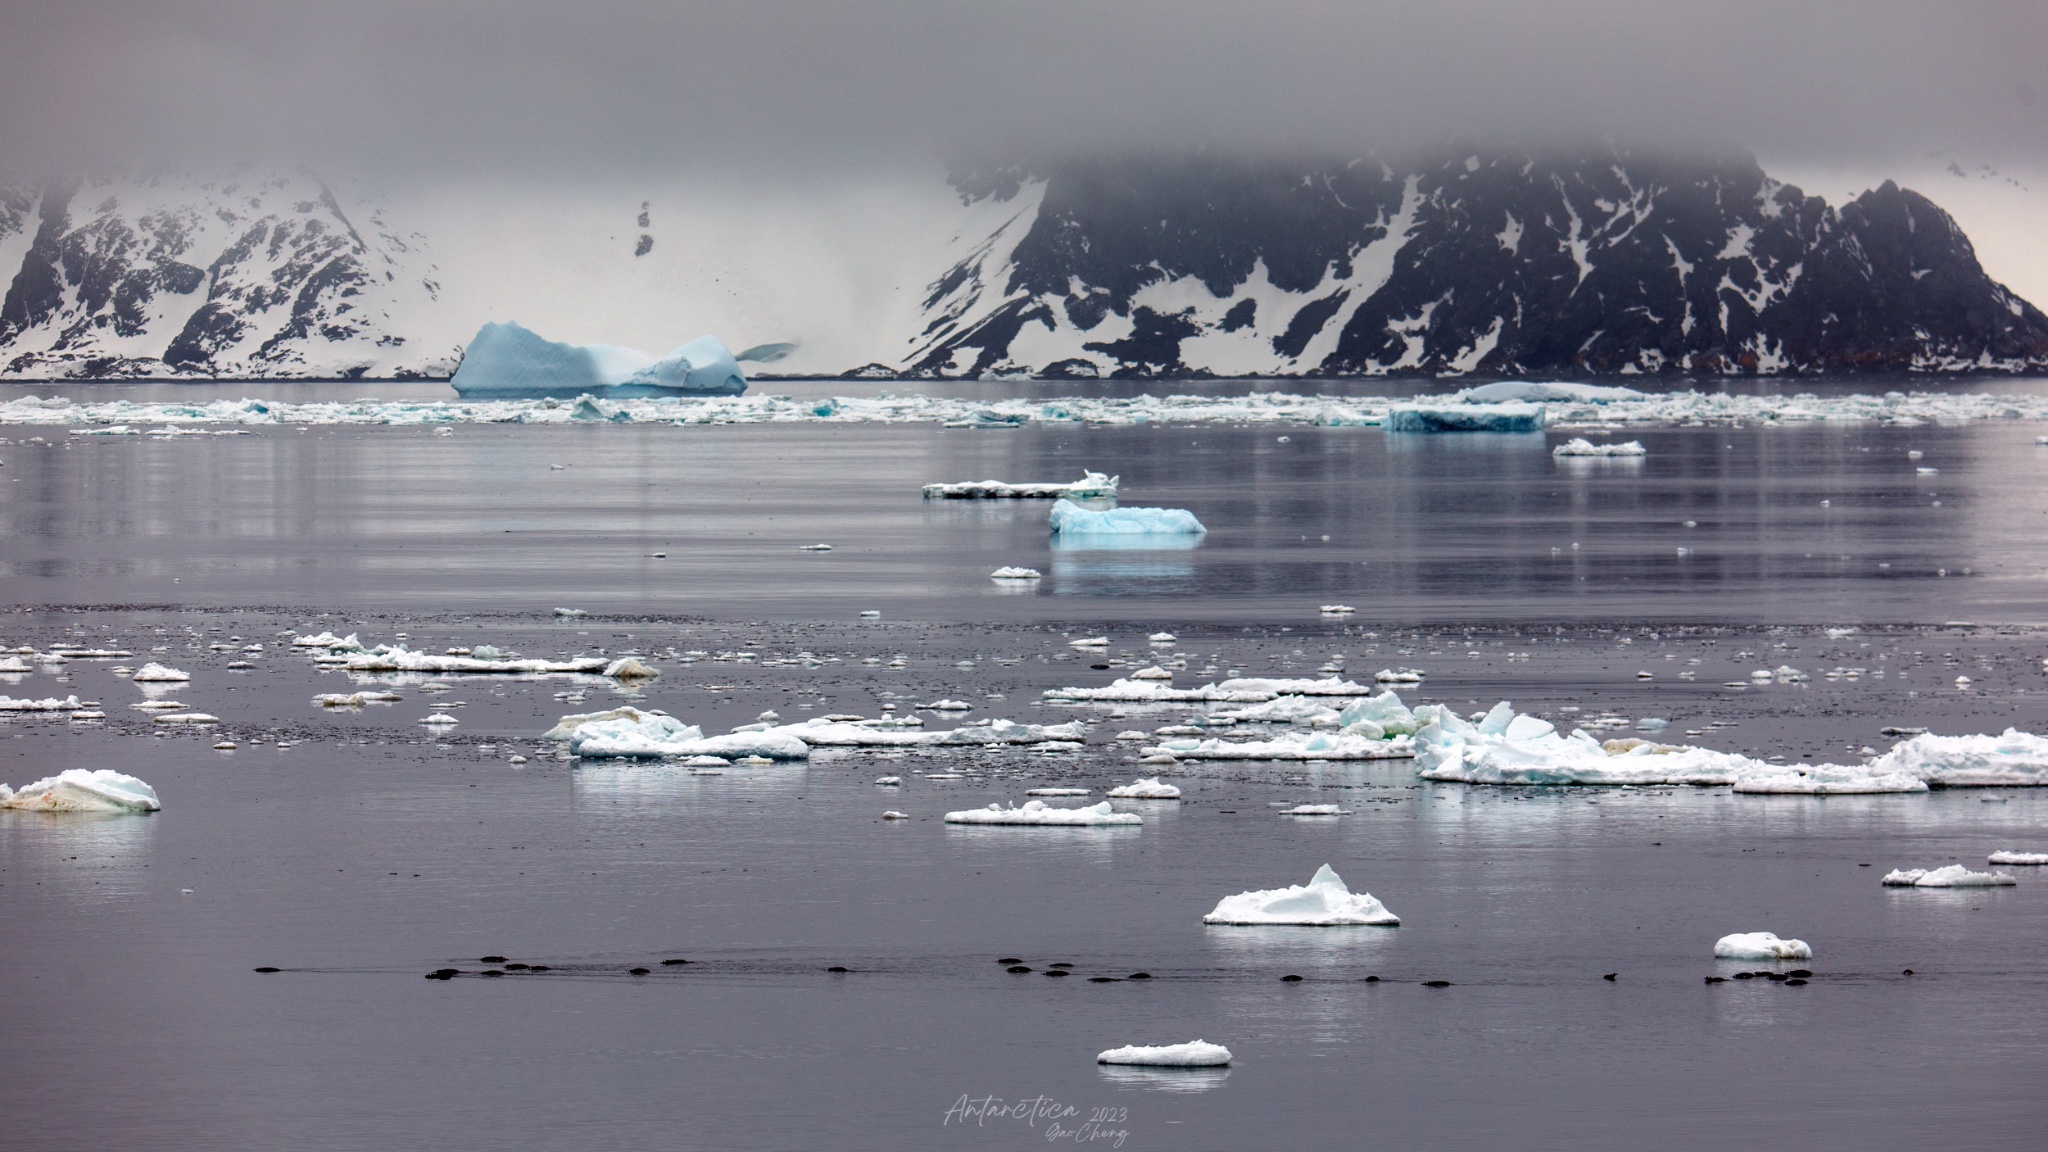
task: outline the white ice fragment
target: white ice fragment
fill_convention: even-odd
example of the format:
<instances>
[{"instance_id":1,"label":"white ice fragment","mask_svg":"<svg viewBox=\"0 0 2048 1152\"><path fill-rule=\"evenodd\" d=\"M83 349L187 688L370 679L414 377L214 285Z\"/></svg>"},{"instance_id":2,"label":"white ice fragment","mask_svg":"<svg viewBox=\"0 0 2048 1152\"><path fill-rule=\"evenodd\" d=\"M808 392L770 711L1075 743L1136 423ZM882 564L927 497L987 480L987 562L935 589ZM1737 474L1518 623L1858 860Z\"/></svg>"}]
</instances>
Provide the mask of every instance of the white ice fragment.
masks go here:
<instances>
[{"instance_id":1,"label":"white ice fragment","mask_svg":"<svg viewBox=\"0 0 2048 1152\"><path fill-rule=\"evenodd\" d=\"M910 818L907 814L900 811L892 810L888 810L883 813L882 817L885 821L906 820Z\"/></svg>"},{"instance_id":2,"label":"white ice fragment","mask_svg":"<svg viewBox=\"0 0 2048 1152\"><path fill-rule=\"evenodd\" d=\"M1646 455L1646 448L1638 441L1618 443L1595 444L1583 438L1573 438L1566 443L1553 448L1553 457L1641 457Z\"/></svg>"},{"instance_id":3,"label":"white ice fragment","mask_svg":"<svg viewBox=\"0 0 2048 1152\"><path fill-rule=\"evenodd\" d=\"M1053 499L1069 497L1093 498L1114 497L1117 493L1119 478L1088 470L1081 480L1073 482L1009 483L993 480L970 482L928 484L923 486L923 496L928 499Z\"/></svg>"},{"instance_id":4,"label":"white ice fragment","mask_svg":"<svg viewBox=\"0 0 2048 1152\"><path fill-rule=\"evenodd\" d=\"M1207 925L1398 926L1400 919L1369 893L1352 893L1341 878L1328 864L1322 865L1306 885L1296 885L1273 890L1250 891L1223 898L1202 920Z\"/></svg>"},{"instance_id":5,"label":"white ice fragment","mask_svg":"<svg viewBox=\"0 0 2048 1152\"><path fill-rule=\"evenodd\" d=\"M1849 766L1818 765L1797 768L1769 765L1763 768L1738 772L1732 791L1747 794L1838 795L1924 792L1928 790L1927 783L1909 774L1880 772L1869 765Z\"/></svg>"},{"instance_id":6,"label":"white ice fragment","mask_svg":"<svg viewBox=\"0 0 2048 1152\"><path fill-rule=\"evenodd\" d=\"M587 610L565 607L558 607L554 609L554 616L569 618L579 618L588 616Z\"/></svg>"},{"instance_id":7,"label":"white ice fragment","mask_svg":"<svg viewBox=\"0 0 2048 1152\"><path fill-rule=\"evenodd\" d=\"M996 802L985 808L948 812L943 821L950 824L1015 825L1026 826L1133 826L1143 824L1143 818L1134 813L1117 813L1107 801L1080 808L1051 808L1039 800L1030 800L1024 806L1006 808Z\"/></svg>"},{"instance_id":8,"label":"white ice fragment","mask_svg":"<svg viewBox=\"0 0 2048 1152\"><path fill-rule=\"evenodd\" d=\"M658 678L661 674L658 670L633 656L626 656L613 661L605 666L600 675L624 681Z\"/></svg>"},{"instance_id":9,"label":"white ice fragment","mask_svg":"<svg viewBox=\"0 0 2048 1152\"><path fill-rule=\"evenodd\" d=\"M82 704L75 694L62 698L29 699L25 698L18 699L0 695L0 712L53 712L60 711L73 712L81 709Z\"/></svg>"},{"instance_id":10,"label":"white ice fragment","mask_svg":"<svg viewBox=\"0 0 2048 1152\"><path fill-rule=\"evenodd\" d=\"M1404 669L1384 669L1375 674L1374 678L1377 683L1420 683L1426 675L1422 670L1402 668Z\"/></svg>"},{"instance_id":11,"label":"white ice fragment","mask_svg":"<svg viewBox=\"0 0 2048 1152\"><path fill-rule=\"evenodd\" d=\"M1451 400L1469 403L1530 402L1575 403L1604 406L1621 401L1636 401L1650 399L1645 393L1626 387L1563 382L1500 381L1465 389L1450 396Z\"/></svg>"},{"instance_id":12,"label":"white ice fragment","mask_svg":"<svg viewBox=\"0 0 2048 1152\"><path fill-rule=\"evenodd\" d=\"M1901 742L1870 765L1874 771L1902 773L1943 787L1999 787L2048 785L2048 739L2009 727L2002 735L1944 736L1922 733Z\"/></svg>"},{"instance_id":13,"label":"white ice fragment","mask_svg":"<svg viewBox=\"0 0 2048 1152\"><path fill-rule=\"evenodd\" d=\"M2017 884L2015 877L2003 872L1974 872L1959 864L1955 864L1931 870L1923 869L1894 870L1886 874L1881 881L1884 886L1897 887L1940 888L2009 886Z\"/></svg>"},{"instance_id":14,"label":"white ice fragment","mask_svg":"<svg viewBox=\"0 0 2048 1152\"><path fill-rule=\"evenodd\" d=\"M1086 788L1052 787L1041 787L1027 790L1026 795L1034 797L1075 797L1088 795L1091 790Z\"/></svg>"},{"instance_id":15,"label":"white ice fragment","mask_svg":"<svg viewBox=\"0 0 2048 1152\"><path fill-rule=\"evenodd\" d=\"M1198 1040L1189 1043L1153 1046L1133 1045L1111 1049L1097 1054L1099 1064L1177 1067L1212 1067L1227 1066L1233 1057L1227 1047Z\"/></svg>"},{"instance_id":16,"label":"white ice fragment","mask_svg":"<svg viewBox=\"0 0 2048 1152\"><path fill-rule=\"evenodd\" d=\"M2034 853L2003 850L1991 853L1987 863L2019 866L2035 866L2048 865L2048 853Z\"/></svg>"},{"instance_id":17,"label":"white ice fragment","mask_svg":"<svg viewBox=\"0 0 2048 1152\"><path fill-rule=\"evenodd\" d=\"M901 776L889 775L878 777L873 783L878 786L899 786L903 783Z\"/></svg>"},{"instance_id":18,"label":"white ice fragment","mask_svg":"<svg viewBox=\"0 0 2048 1152\"><path fill-rule=\"evenodd\" d=\"M17 656L10 655L0 659L0 674L30 674L35 670Z\"/></svg>"},{"instance_id":19,"label":"white ice fragment","mask_svg":"<svg viewBox=\"0 0 2048 1152\"><path fill-rule=\"evenodd\" d=\"M444 713L434 713L422 719L420 723L433 727L453 727L461 722L457 719Z\"/></svg>"},{"instance_id":20,"label":"white ice fragment","mask_svg":"<svg viewBox=\"0 0 2048 1152\"><path fill-rule=\"evenodd\" d=\"M1159 632L1148 635L1148 642L1152 644L1171 644L1177 642L1177 636L1170 632Z\"/></svg>"},{"instance_id":21,"label":"white ice fragment","mask_svg":"<svg viewBox=\"0 0 2048 1152\"><path fill-rule=\"evenodd\" d=\"M1042 575L1037 569L1022 567L1005 566L991 573L991 579L998 581L1028 581L1041 579Z\"/></svg>"},{"instance_id":22,"label":"white ice fragment","mask_svg":"<svg viewBox=\"0 0 2048 1152\"><path fill-rule=\"evenodd\" d=\"M1170 682L1173 678L1173 673L1161 667L1155 665L1139 669L1131 672L1128 678L1132 680L1166 682Z\"/></svg>"},{"instance_id":23,"label":"white ice fragment","mask_svg":"<svg viewBox=\"0 0 2048 1152\"><path fill-rule=\"evenodd\" d=\"M135 682L185 682L191 679L189 673L155 662L148 662L130 677Z\"/></svg>"},{"instance_id":24,"label":"white ice fragment","mask_svg":"<svg viewBox=\"0 0 2048 1152\"><path fill-rule=\"evenodd\" d=\"M797 550L811 552L825 552L833 550L833 545L826 543L811 543L813 544L800 545Z\"/></svg>"},{"instance_id":25,"label":"white ice fragment","mask_svg":"<svg viewBox=\"0 0 2048 1152\"><path fill-rule=\"evenodd\" d=\"M1136 779L1133 783L1112 788L1106 794L1109 798L1118 799L1173 800L1181 799L1182 792L1178 787L1164 783L1157 777Z\"/></svg>"},{"instance_id":26,"label":"white ice fragment","mask_svg":"<svg viewBox=\"0 0 2048 1152\"><path fill-rule=\"evenodd\" d=\"M943 699L927 704L917 705L920 710L949 711L964 711L971 710L973 706L967 702L948 699Z\"/></svg>"},{"instance_id":27,"label":"white ice fragment","mask_svg":"<svg viewBox=\"0 0 2048 1152\"><path fill-rule=\"evenodd\" d=\"M583 393L602 392L624 395L687 396L737 396L745 391L747 381L735 355L716 337L705 336L678 347L659 358L631 348L601 344L575 345L550 341L515 323L486 323L469 342L450 384L463 399L497 397L577 397L579 401L568 418L590 420L615 419L625 408L608 414ZM767 361L774 353L751 348L740 355Z\"/></svg>"},{"instance_id":28,"label":"white ice fragment","mask_svg":"<svg viewBox=\"0 0 2048 1152\"><path fill-rule=\"evenodd\" d=\"M1207 531L1200 521L1189 510L1146 507L1127 507L1112 509L1088 509L1063 498L1051 510L1049 520L1052 533L1057 536L1128 535L1200 535Z\"/></svg>"},{"instance_id":29,"label":"white ice fragment","mask_svg":"<svg viewBox=\"0 0 2048 1152\"><path fill-rule=\"evenodd\" d=\"M561 661L513 658L488 645L475 646L471 656L453 656L411 650L399 645L348 657L341 665L349 672L402 672L486 674L601 673L614 662L601 657L577 658Z\"/></svg>"},{"instance_id":30,"label":"white ice fragment","mask_svg":"<svg viewBox=\"0 0 2048 1152\"><path fill-rule=\"evenodd\" d=\"M1069 641L1069 646L1078 648L1101 647L1106 647L1110 640L1105 636L1099 637L1085 637Z\"/></svg>"},{"instance_id":31,"label":"white ice fragment","mask_svg":"<svg viewBox=\"0 0 2048 1152\"><path fill-rule=\"evenodd\" d=\"M1280 811L1277 815L1300 817L1332 817L1352 814L1349 810L1342 809L1338 804L1302 804Z\"/></svg>"},{"instance_id":32,"label":"white ice fragment","mask_svg":"<svg viewBox=\"0 0 2048 1152\"><path fill-rule=\"evenodd\" d=\"M73 768L29 784L16 791L0 783L0 808L47 812L154 812L162 807L154 788L138 778L105 769L90 770Z\"/></svg>"},{"instance_id":33,"label":"white ice fragment","mask_svg":"<svg viewBox=\"0 0 2048 1152\"><path fill-rule=\"evenodd\" d=\"M1342 604L1327 604L1320 606L1319 613L1326 615L1348 615L1357 613L1355 607Z\"/></svg>"},{"instance_id":34,"label":"white ice fragment","mask_svg":"<svg viewBox=\"0 0 2048 1152\"><path fill-rule=\"evenodd\" d=\"M209 724L218 722L218 717L202 712L185 712L160 714L154 717L155 722L170 724Z\"/></svg>"},{"instance_id":35,"label":"white ice fragment","mask_svg":"<svg viewBox=\"0 0 2048 1152\"><path fill-rule=\"evenodd\" d=\"M1813 956L1812 948L1805 942L1795 939L1781 939L1771 932L1734 933L1720 938L1714 945L1714 956L1718 959L1753 960L1810 960Z\"/></svg>"},{"instance_id":36,"label":"white ice fragment","mask_svg":"<svg viewBox=\"0 0 2048 1152\"><path fill-rule=\"evenodd\" d=\"M1336 732L1297 732L1285 731L1265 740L1229 741L1213 738L1172 738L1141 750L1145 756L1164 755L1179 760L1368 760L1407 758L1414 755L1412 738L1405 736L1389 738L1362 733Z\"/></svg>"},{"instance_id":37,"label":"white ice fragment","mask_svg":"<svg viewBox=\"0 0 2048 1152\"><path fill-rule=\"evenodd\" d=\"M402 697L395 693L373 690L367 690L351 693L327 693L316 695L313 699L314 703L323 707L336 708L362 707L371 702L386 703L401 701Z\"/></svg>"}]
</instances>

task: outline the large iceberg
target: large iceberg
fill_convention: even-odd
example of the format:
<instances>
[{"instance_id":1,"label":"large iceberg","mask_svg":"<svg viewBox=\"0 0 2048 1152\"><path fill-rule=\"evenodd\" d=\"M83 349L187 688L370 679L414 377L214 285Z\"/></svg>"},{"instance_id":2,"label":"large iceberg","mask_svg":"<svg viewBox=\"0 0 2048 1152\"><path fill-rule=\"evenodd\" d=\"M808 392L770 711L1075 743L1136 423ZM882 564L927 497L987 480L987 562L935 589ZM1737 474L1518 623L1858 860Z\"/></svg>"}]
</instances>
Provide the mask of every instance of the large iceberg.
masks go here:
<instances>
[{"instance_id":1,"label":"large iceberg","mask_svg":"<svg viewBox=\"0 0 2048 1152\"><path fill-rule=\"evenodd\" d=\"M739 360L773 361L786 354L792 345L762 345L735 356L719 339L708 335L678 347L658 358L631 348L602 344L576 345L550 341L515 323L486 323L469 344L450 383L462 397L574 397L588 393L625 397L740 395L748 386Z\"/></svg>"},{"instance_id":2,"label":"large iceberg","mask_svg":"<svg viewBox=\"0 0 2048 1152\"><path fill-rule=\"evenodd\" d=\"M2002 735L1941 736L1927 733L1903 741L1873 763L1873 769L1910 775L1933 785L1948 787L2048 786L2048 739L2009 727Z\"/></svg>"},{"instance_id":3,"label":"large iceberg","mask_svg":"<svg viewBox=\"0 0 2048 1152\"><path fill-rule=\"evenodd\" d=\"M1054 499L1070 497L1115 498L1120 478L1088 470L1082 479L1074 482L1010 483L994 480L928 484L923 487L923 496L928 499Z\"/></svg>"},{"instance_id":4,"label":"large iceberg","mask_svg":"<svg viewBox=\"0 0 2048 1152\"><path fill-rule=\"evenodd\" d=\"M1183 509L1136 507L1109 509L1090 509L1062 498L1051 510L1049 520L1051 531L1055 536L1146 535L1184 536L1205 534L1206 529L1191 511Z\"/></svg>"},{"instance_id":5,"label":"large iceberg","mask_svg":"<svg viewBox=\"0 0 2048 1152\"><path fill-rule=\"evenodd\" d=\"M1352 893L1341 878L1328 864L1323 864L1306 885L1296 885L1274 890L1250 891L1223 898L1202 922L1213 925L1398 926L1400 919L1369 893Z\"/></svg>"},{"instance_id":6,"label":"large iceberg","mask_svg":"<svg viewBox=\"0 0 2048 1152\"><path fill-rule=\"evenodd\" d=\"M0 808L46 812L107 813L144 813L158 811L161 806L155 789L138 778L109 770L66 769L57 776L44 778L15 791L0 783Z\"/></svg>"},{"instance_id":7,"label":"large iceberg","mask_svg":"<svg viewBox=\"0 0 2048 1152\"><path fill-rule=\"evenodd\" d=\"M1039 800L1030 800L1024 806L1006 808L995 802L985 808L949 812L943 817L946 824L966 824L1076 827L1141 825L1144 819L1135 813L1117 813L1107 801L1090 806L1075 808L1052 807Z\"/></svg>"},{"instance_id":8,"label":"large iceberg","mask_svg":"<svg viewBox=\"0 0 2048 1152\"><path fill-rule=\"evenodd\" d=\"M1443 404L1407 403L1390 406L1384 419L1385 430L1392 433L1434 433L1479 432L1525 433L1542 431L1545 426L1545 407L1540 404L1511 401L1498 403L1459 403Z\"/></svg>"},{"instance_id":9,"label":"large iceberg","mask_svg":"<svg viewBox=\"0 0 2048 1152\"><path fill-rule=\"evenodd\" d=\"M1099 1064L1177 1067L1215 1067L1228 1065L1233 1057L1227 1047L1198 1040L1192 1042L1172 1045L1130 1045L1103 1051L1097 1055Z\"/></svg>"},{"instance_id":10,"label":"large iceberg","mask_svg":"<svg viewBox=\"0 0 2048 1152\"><path fill-rule=\"evenodd\" d=\"M1771 932L1752 932L1726 935L1715 942L1714 955L1717 959L1752 960L1810 960L1814 956L1811 948L1805 941L1794 939L1781 939Z\"/></svg>"}]
</instances>

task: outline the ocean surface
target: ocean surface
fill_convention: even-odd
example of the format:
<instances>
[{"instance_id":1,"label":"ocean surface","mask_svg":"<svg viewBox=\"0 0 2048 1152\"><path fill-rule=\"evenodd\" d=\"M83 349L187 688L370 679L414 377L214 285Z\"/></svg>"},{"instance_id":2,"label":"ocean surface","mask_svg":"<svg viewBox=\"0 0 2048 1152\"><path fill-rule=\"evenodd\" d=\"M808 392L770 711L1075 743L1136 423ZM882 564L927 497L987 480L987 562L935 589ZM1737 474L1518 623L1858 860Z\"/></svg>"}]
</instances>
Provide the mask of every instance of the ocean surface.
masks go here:
<instances>
[{"instance_id":1,"label":"ocean surface","mask_svg":"<svg viewBox=\"0 0 2048 1152\"><path fill-rule=\"evenodd\" d=\"M238 436L101 437L30 425L0 429L0 648L79 642L133 653L0 676L0 694L100 701L104 722L0 712L0 780L16 786L70 767L119 769L151 782L165 806L151 817L0 814L0 1094L9 1148L300 1149L649 1147L703 1149L1117 1148L2038 1148L2048 1067L2048 876L1989 890L1883 889L1882 873L2048 849L2048 798L2021 788L1830 798L1733 795L1728 788L1493 788L1419 782L1409 762L1180 764L1181 802L1133 802L1135 829L958 828L941 816L1051 785L1103 789L1153 772L1116 733L1172 724L1198 710L1052 706L1040 694L1183 658L1175 681L1422 668L1403 698L1476 710L1503 699L1558 722L1665 717L1693 743L1793 761L1854 761L1902 725L1955 733L2048 728L2047 449L2031 421L1630 429L1640 460L1554 459L1563 436L1396 437L1368 428L844 425L265 427ZM1084 750L817 751L809 762L696 775L674 763L574 762L539 737L559 716L634 701L719 732L757 717L908 712L943 697L970 703L966 718L1091 722ZM1042 502L924 501L928 481L1077 479L1087 468L1121 476L1121 505L1190 508L1210 529L1192 548L1053 548ZM316 666L288 637L321 630L431 650L492 642L533 656L640 653L664 674L636 690L596 677L359 677ZM1324 862L1402 916L1398 929L1205 929L1200 917L1226 894L1303 883ZM1760 929L1812 943L1809 984L1704 977L1795 966L1713 961L1717 936ZM1110 1070L1093 1060L1106 1047L1200 1039L1231 1047L1228 1071ZM217 715L219 724L171 731L132 706L156 695ZM192 681L146 691L113 671L152 659L186 669ZM380 686L400 701L324 710L312 696ZM1310 821L1276 815L1294 803L1340 803L1351 815ZM345 394L442 395L435 385L341 385ZM1005 564L1044 572L1021 591L987 578ZM1749 679L1788 665L1808 682Z\"/></svg>"}]
</instances>

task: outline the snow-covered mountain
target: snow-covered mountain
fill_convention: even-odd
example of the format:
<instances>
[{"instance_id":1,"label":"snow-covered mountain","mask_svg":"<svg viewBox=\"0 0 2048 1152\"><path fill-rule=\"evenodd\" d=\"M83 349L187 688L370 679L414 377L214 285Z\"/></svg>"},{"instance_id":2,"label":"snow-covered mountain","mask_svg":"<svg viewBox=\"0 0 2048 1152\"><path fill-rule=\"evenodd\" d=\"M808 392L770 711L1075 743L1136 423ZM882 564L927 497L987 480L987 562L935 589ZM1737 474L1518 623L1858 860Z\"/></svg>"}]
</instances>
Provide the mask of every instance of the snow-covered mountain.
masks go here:
<instances>
[{"instance_id":1,"label":"snow-covered mountain","mask_svg":"<svg viewBox=\"0 0 2048 1152\"><path fill-rule=\"evenodd\" d=\"M459 348L420 346L411 330L436 305L437 287L417 237L394 231L374 207L347 211L327 187L308 173L202 181L159 175L0 188L0 274L12 274L0 310L0 375L17 378L215 375L242 377L373 377L446 375L459 357Z\"/></svg>"},{"instance_id":2,"label":"snow-covered mountain","mask_svg":"<svg viewBox=\"0 0 2048 1152\"><path fill-rule=\"evenodd\" d=\"M1407 168L1372 159L1329 165L1255 164L1217 159L1072 164L1037 173L1014 168L959 177L963 197L1016 203L1018 218L958 261L927 297L928 325L906 367L920 375L1186 376L1372 375L1403 372L1524 374L1849 372L1875 370L2037 370L2048 366L2048 317L1985 276L1962 230L1930 200L1888 182L1838 209L1768 177L1749 157L1684 161L1614 152L1562 162L1480 153Z\"/></svg>"},{"instance_id":3,"label":"snow-covered mountain","mask_svg":"<svg viewBox=\"0 0 2048 1152\"><path fill-rule=\"evenodd\" d=\"M797 185L691 178L647 185L441 187L384 203L337 194L307 172L213 181L165 175L0 188L0 378L444 376L484 321L517 321L553 339L637 345L655 354L709 331L735 345L794 340L800 349L773 371L811 375L1135 377L1420 374L1828 373L1873 370L2048 370L2048 318L1985 275L1967 237L1934 202L1887 182L1838 208L1771 178L1748 156L1682 159L1607 150L1560 161L1484 152L1431 161L1259 162L1205 157L1098 161Z\"/></svg>"}]
</instances>

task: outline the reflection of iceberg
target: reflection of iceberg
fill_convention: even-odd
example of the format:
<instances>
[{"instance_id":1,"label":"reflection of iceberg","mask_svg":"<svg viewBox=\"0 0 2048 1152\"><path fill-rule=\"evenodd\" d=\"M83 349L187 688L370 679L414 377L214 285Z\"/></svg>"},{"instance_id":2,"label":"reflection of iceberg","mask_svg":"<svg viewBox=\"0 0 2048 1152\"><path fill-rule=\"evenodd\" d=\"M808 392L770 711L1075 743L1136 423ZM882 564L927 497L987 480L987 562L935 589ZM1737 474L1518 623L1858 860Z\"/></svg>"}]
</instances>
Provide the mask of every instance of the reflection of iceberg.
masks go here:
<instances>
[{"instance_id":1,"label":"reflection of iceberg","mask_svg":"<svg viewBox=\"0 0 2048 1152\"><path fill-rule=\"evenodd\" d=\"M718 338L706 335L657 358L631 348L605 344L577 345L550 341L515 323L487 323L470 343L450 383L463 396L541 396L574 397L588 392L619 396L704 395L739 395L747 389L739 359L767 362L779 359L794 346L783 344L757 346L735 356Z\"/></svg>"},{"instance_id":2,"label":"reflection of iceberg","mask_svg":"<svg viewBox=\"0 0 2048 1152\"><path fill-rule=\"evenodd\" d=\"M1231 1072L1228 1067L1198 1067L1166 1068L1154 1066L1098 1064L1098 1071L1104 1082L1122 1088L1145 1089L1172 1092L1201 1092L1222 1086Z\"/></svg>"}]
</instances>

